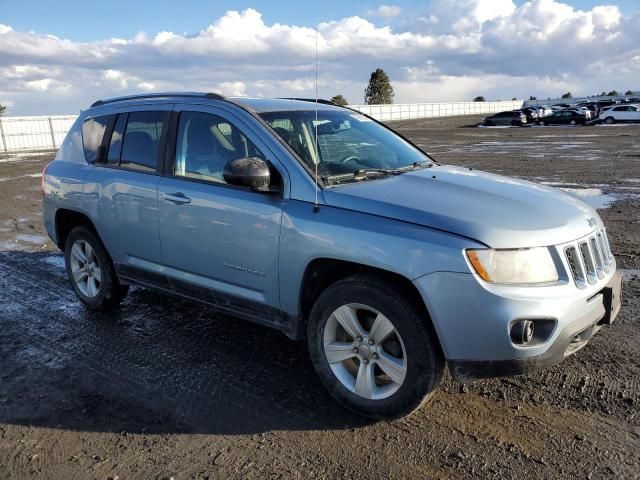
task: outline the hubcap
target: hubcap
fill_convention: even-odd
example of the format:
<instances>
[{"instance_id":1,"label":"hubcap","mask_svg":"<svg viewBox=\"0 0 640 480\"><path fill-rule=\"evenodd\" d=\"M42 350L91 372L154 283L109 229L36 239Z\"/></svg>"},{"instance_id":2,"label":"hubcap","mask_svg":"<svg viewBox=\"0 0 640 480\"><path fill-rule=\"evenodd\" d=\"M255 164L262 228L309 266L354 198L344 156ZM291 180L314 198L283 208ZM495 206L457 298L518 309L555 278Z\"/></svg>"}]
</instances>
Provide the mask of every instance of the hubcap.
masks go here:
<instances>
[{"instance_id":1,"label":"hubcap","mask_svg":"<svg viewBox=\"0 0 640 480\"><path fill-rule=\"evenodd\" d=\"M381 313L369 306L361 304L348 304L340 307L331 314L324 328L324 350L327 361L334 374L343 386L360 397L376 400L386 398L394 394L404 382L407 368L407 357L403 342L393 323Z\"/></svg>"},{"instance_id":2,"label":"hubcap","mask_svg":"<svg viewBox=\"0 0 640 480\"><path fill-rule=\"evenodd\" d=\"M101 270L95 251L89 243L83 240L78 240L72 245L70 257L70 262L72 277L77 287L83 295L91 298L97 295L102 281Z\"/></svg>"}]
</instances>

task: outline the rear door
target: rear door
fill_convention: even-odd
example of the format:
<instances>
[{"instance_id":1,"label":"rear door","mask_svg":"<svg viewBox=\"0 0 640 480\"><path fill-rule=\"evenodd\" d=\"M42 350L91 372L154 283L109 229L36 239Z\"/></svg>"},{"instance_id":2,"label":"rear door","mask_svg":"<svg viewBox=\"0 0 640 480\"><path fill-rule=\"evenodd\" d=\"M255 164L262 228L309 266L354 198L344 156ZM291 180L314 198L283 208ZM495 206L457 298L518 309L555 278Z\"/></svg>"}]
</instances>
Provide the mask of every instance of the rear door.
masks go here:
<instances>
[{"instance_id":1,"label":"rear door","mask_svg":"<svg viewBox=\"0 0 640 480\"><path fill-rule=\"evenodd\" d=\"M159 165L163 155L165 138L172 105L137 106L135 110L119 110L112 118L105 138L106 154L102 161L94 164L86 189L94 199L96 227L120 273L127 271L138 276L158 269L161 262L158 222L157 190L160 177Z\"/></svg>"},{"instance_id":2,"label":"rear door","mask_svg":"<svg viewBox=\"0 0 640 480\"><path fill-rule=\"evenodd\" d=\"M223 177L224 166L233 159L245 157L259 157L272 163L272 179L282 185L285 172L274 156L245 122L227 110L210 106L184 105L176 107L172 120L174 135L168 143L168 158L165 175L159 184L159 230L166 275L173 288L222 307L256 317L273 318L279 315L278 264L280 229L284 201L282 195L263 193L228 184Z\"/></svg>"}]
</instances>

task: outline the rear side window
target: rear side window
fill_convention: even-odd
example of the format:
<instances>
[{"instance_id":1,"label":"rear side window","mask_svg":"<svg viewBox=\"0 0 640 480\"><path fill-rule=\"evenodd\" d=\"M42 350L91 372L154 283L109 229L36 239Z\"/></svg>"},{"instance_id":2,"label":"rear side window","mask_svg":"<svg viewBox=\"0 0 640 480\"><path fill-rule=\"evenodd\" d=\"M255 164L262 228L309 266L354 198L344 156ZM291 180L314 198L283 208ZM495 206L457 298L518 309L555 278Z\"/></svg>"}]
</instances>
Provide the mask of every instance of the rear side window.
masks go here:
<instances>
[{"instance_id":1,"label":"rear side window","mask_svg":"<svg viewBox=\"0 0 640 480\"><path fill-rule=\"evenodd\" d=\"M85 159L88 163L92 163L96 161L99 147L101 146L110 115L97 117L91 118L84 121L82 127L82 137Z\"/></svg>"},{"instance_id":2,"label":"rear side window","mask_svg":"<svg viewBox=\"0 0 640 480\"><path fill-rule=\"evenodd\" d=\"M151 171L155 172L157 164L157 159L161 136L164 124L165 112L146 112L135 112L129 113L121 148L120 165L129 168L146 171Z\"/></svg>"}]
</instances>

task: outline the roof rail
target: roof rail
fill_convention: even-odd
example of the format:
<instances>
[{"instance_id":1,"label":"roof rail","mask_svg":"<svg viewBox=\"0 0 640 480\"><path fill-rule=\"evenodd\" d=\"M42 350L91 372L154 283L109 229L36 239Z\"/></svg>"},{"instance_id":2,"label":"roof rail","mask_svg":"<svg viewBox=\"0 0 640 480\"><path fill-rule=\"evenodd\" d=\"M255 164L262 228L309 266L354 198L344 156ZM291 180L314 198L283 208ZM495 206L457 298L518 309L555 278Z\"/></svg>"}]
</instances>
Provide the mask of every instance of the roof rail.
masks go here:
<instances>
[{"instance_id":1,"label":"roof rail","mask_svg":"<svg viewBox=\"0 0 640 480\"><path fill-rule=\"evenodd\" d=\"M329 100L324 99L306 98L281 97L280 99L285 100L292 100L316 103L316 101L320 104L339 106Z\"/></svg>"},{"instance_id":2,"label":"roof rail","mask_svg":"<svg viewBox=\"0 0 640 480\"><path fill-rule=\"evenodd\" d=\"M129 100L135 100L168 97L182 97L203 98L217 100L221 100L225 99L222 95L215 93L179 92L160 92L156 93L140 94L127 96L117 97L105 100L98 100L91 105L91 108L111 103Z\"/></svg>"}]
</instances>

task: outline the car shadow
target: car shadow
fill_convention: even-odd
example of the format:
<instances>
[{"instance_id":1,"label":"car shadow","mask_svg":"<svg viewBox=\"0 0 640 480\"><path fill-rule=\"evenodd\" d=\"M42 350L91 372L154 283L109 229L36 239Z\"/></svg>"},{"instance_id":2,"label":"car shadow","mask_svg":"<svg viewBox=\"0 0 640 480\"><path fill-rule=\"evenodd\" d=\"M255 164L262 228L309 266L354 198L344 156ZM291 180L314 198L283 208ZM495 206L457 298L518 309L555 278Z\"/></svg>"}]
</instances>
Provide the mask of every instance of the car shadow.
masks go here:
<instances>
[{"instance_id":1,"label":"car shadow","mask_svg":"<svg viewBox=\"0 0 640 480\"><path fill-rule=\"evenodd\" d=\"M372 423L343 409L330 397L317 378L307 355L305 342L295 342L276 331L216 313L208 308L161 293L133 287L123 305L109 313L92 312L80 305L67 282L61 254L48 252L0 252L0 423L83 431L173 433L247 434L278 430L315 430L356 428Z\"/></svg>"}]
</instances>

